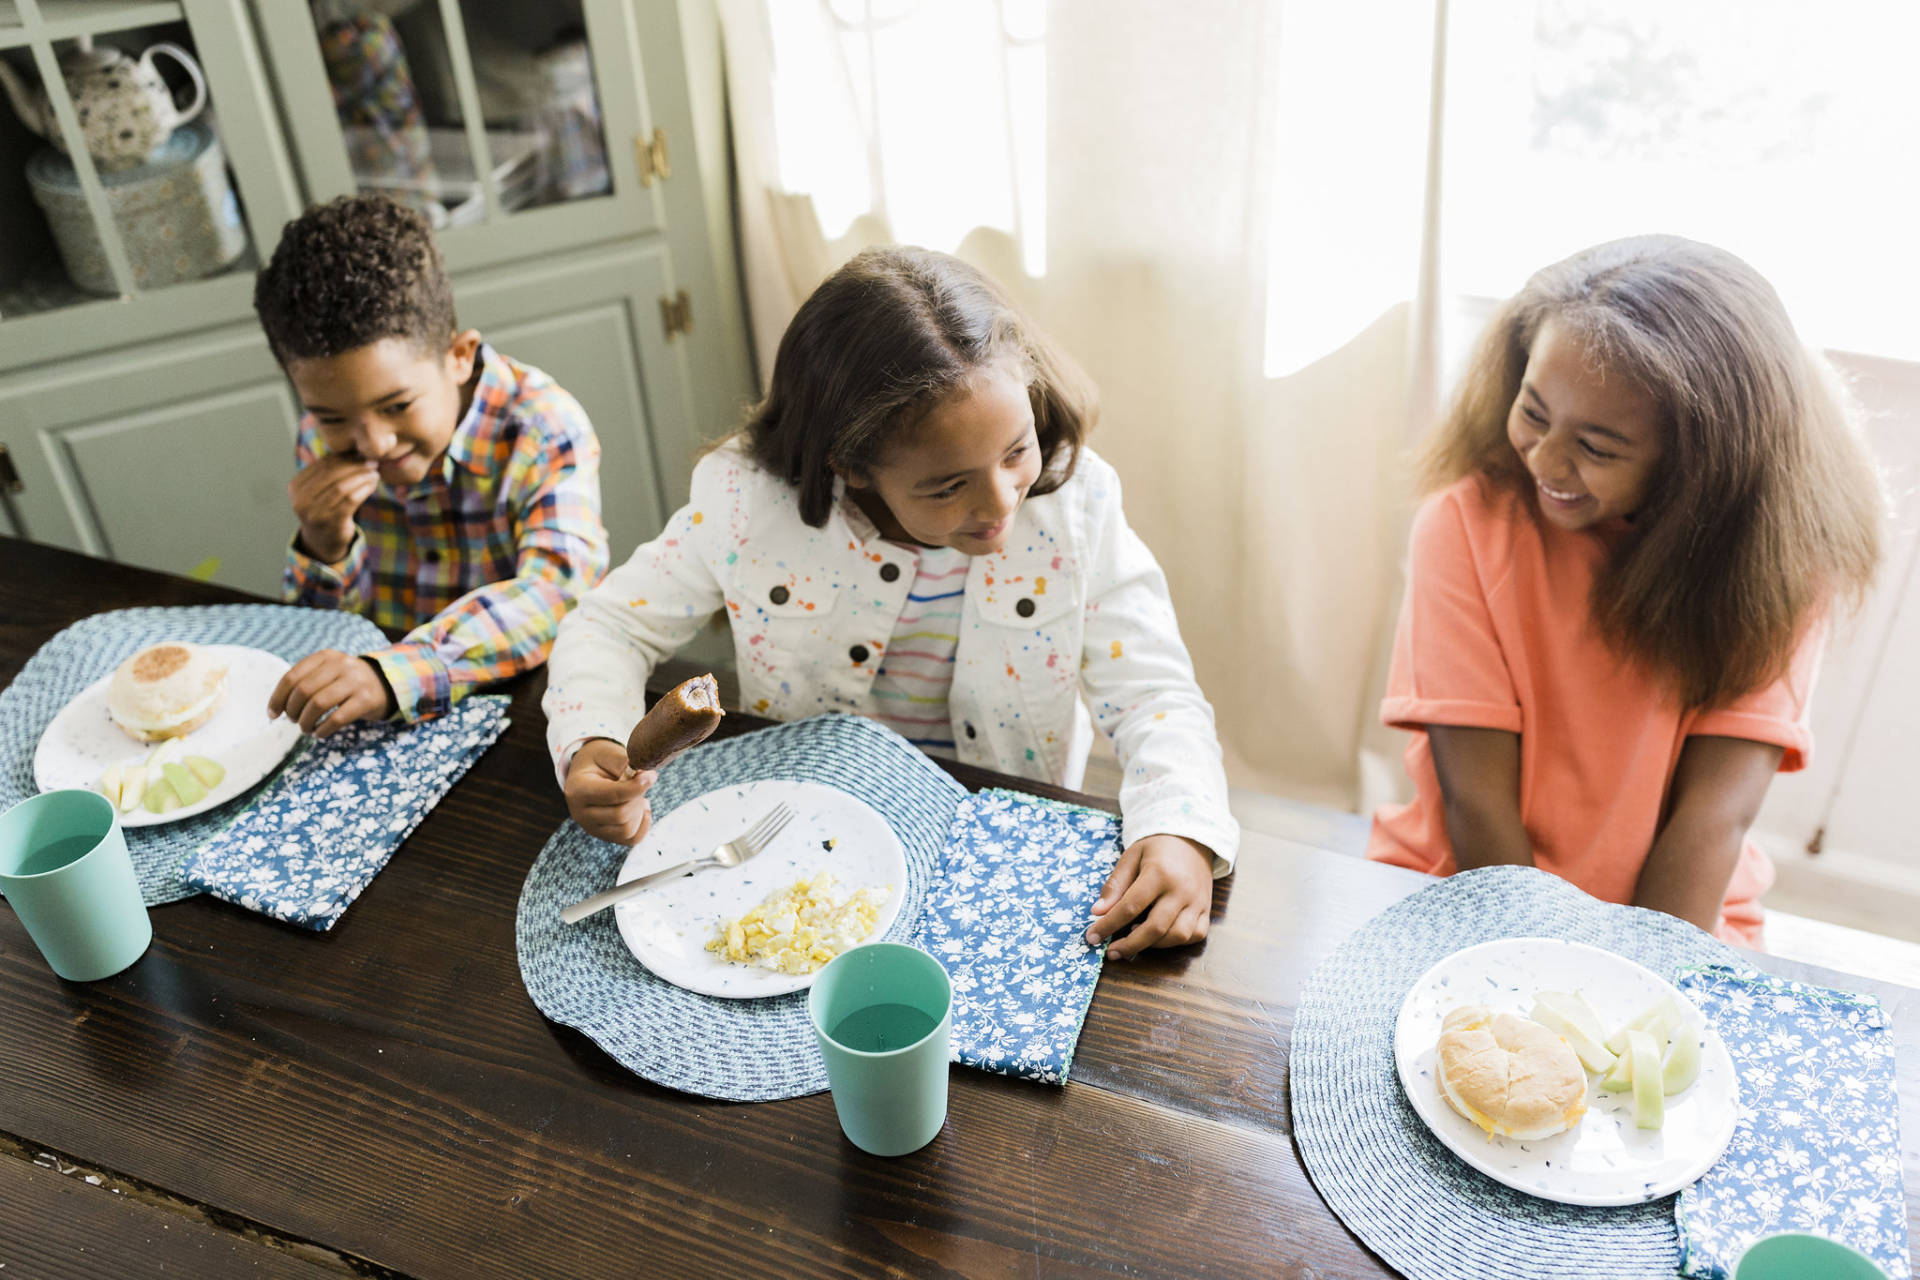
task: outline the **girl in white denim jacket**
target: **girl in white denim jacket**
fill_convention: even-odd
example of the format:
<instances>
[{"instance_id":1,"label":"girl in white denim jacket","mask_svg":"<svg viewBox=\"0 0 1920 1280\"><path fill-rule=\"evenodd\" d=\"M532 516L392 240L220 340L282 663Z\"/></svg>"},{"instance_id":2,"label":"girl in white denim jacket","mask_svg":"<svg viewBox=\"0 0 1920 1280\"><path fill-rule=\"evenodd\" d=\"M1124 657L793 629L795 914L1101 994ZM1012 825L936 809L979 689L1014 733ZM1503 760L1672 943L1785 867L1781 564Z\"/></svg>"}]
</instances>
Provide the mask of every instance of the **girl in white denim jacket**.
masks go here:
<instances>
[{"instance_id":1,"label":"girl in white denim jacket","mask_svg":"<svg viewBox=\"0 0 1920 1280\"><path fill-rule=\"evenodd\" d=\"M1122 766L1123 855L1095 905L1087 940L1113 939L1111 957L1199 940L1208 930L1212 878L1229 873L1238 846L1211 709L1197 686L1158 563L1125 523L1117 474L1080 443L1095 413L1083 376L1030 328L986 278L950 255L891 247L862 253L819 287L795 315L776 356L771 390L741 433L696 466L688 505L564 618L549 662L548 737L573 816L591 834L624 843L639 839L651 819L645 795L654 775L629 772L623 742L643 710L647 676L723 607L732 626L743 710L785 721L833 710L872 714L917 736L900 711L921 712L930 752L1069 788L1081 782L1094 722L1111 737Z\"/></svg>"}]
</instances>

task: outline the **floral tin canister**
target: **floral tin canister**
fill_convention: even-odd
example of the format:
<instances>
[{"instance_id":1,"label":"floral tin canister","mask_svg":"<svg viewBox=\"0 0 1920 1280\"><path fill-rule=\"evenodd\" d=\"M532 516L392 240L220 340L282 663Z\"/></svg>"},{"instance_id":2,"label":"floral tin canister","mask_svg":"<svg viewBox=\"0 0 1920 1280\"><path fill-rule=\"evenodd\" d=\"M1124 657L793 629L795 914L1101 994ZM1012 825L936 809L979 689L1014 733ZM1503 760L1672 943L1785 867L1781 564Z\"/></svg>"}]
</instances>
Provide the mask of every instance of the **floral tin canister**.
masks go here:
<instances>
[{"instance_id":1,"label":"floral tin canister","mask_svg":"<svg viewBox=\"0 0 1920 1280\"><path fill-rule=\"evenodd\" d=\"M221 147L212 130L198 121L179 128L148 163L98 174L139 289L154 289L215 274L233 263L246 249L247 239ZM69 276L79 287L109 296L118 293L99 234L70 159L50 148L31 156L25 169L35 199L46 215Z\"/></svg>"}]
</instances>

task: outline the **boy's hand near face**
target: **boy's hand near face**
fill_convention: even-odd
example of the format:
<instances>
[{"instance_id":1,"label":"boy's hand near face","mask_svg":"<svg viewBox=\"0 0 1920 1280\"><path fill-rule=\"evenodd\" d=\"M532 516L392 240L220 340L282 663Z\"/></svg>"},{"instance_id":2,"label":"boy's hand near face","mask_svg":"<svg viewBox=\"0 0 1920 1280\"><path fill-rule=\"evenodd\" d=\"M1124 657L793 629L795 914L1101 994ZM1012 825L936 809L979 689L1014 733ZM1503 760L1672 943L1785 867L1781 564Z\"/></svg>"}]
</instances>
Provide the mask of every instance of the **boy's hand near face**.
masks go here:
<instances>
[{"instance_id":1,"label":"boy's hand near face","mask_svg":"<svg viewBox=\"0 0 1920 1280\"><path fill-rule=\"evenodd\" d=\"M657 777L657 771L631 772L624 744L603 738L593 738L581 745L570 762L564 788L570 816L587 833L608 842L630 845L640 840L651 826L651 809L646 793Z\"/></svg>"},{"instance_id":2,"label":"boy's hand near face","mask_svg":"<svg viewBox=\"0 0 1920 1280\"><path fill-rule=\"evenodd\" d=\"M1107 959L1128 959L1149 947L1174 947L1202 940L1208 932L1213 891L1212 855L1204 846L1182 837L1157 833L1137 841L1123 853L1093 906L1094 916L1085 936L1090 945L1111 937L1136 920L1132 931L1108 946Z\"/></svg>"},{"instance_id":3,"label":"boy's hand near face","mask_svg":"<svg viewBox=\"0 0 1920 1280\"><path fill-rule=\"evenodd\" d=\"M334 650L323 650L310 654L292 666L271 692L267 709L270 719L284 714L297 722L301 731L323 739L356 720L393 715L395 701L384 677L371 661Z\"/></svg>"},{"instance_id":4,"label":"boy's hand near face","mask_svg":"<svg viewBox=\"0 0 1920 1280\"><path fill-rule=\"evenodd\" d=\"M380 481L376 465L355 455L332 454L318 458L297 472L288 485L291 504L300 525L300 540L305 551L313 558L331 565L345 558L355 532L354 514L374 493Z\"/></svg>"}]
</instances>

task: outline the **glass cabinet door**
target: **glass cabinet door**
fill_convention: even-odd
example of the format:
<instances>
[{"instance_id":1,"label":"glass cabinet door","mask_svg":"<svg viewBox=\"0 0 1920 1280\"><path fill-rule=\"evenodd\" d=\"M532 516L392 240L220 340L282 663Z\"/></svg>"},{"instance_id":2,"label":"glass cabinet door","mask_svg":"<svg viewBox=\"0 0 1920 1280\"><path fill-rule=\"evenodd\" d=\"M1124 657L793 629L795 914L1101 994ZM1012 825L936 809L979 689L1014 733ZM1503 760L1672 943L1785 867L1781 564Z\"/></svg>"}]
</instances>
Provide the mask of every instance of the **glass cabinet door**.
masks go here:
<instances>
[{"instance_id":1,"label":"glass cabinet door","mask_svg":"<svg viewBox=\"0 0 1920 1280\"><path fill-rule=\"evenodd\" d=\"M434 222L449 260L457 269L652 229L659 221L651 186L668 158L646 130L632 17L622 0L253 0L311 196L316 201L351 192L379 192L420 208Z\"/></svg>"},{"instance_id":2,"label":"glass cabinet door","mask_svg":"<svg viewBox=\"0 0 1920 1280\"><path fill-rule=\"evenodd\" d=\"M260 127L257 88L234 70L246 55L218 0L0 0L0 303L6 356L66 355L84 346L72 329L77 322L104 339L139 336L163 317L175 329L245 311L260 230L274 233L291 208L290 171L270 152L277 142Z\"/></svg>"}]
</instances>

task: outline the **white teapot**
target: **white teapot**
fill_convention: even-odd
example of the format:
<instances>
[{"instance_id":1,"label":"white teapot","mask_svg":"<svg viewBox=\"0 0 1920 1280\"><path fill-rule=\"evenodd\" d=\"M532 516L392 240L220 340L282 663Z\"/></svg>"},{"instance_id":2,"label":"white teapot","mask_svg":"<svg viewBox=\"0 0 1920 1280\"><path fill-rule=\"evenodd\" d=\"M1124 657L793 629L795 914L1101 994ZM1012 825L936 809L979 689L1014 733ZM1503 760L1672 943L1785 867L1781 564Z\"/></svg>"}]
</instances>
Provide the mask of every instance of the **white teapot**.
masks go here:
<instances>
[{"instance_id":1,"label":"white teapot","mask_svg":"<svg viewBox=\"0 0 1920 1280\"><path fill-rule=\"evenodd\" d=\"M207 105L207 86L200 67L185 50L172 43L154 44L136 60L113 46L94 46L89 39L81 38L76 49L61 59L60 70L80 123L87 150L99 167L111 170L142 163L167 142L176 128L196 118ZM21 121L64 152L66 144L45 90L33 92L5 62L0 60L0 81ZM189 75L194 87L193 101L181 110L153 61L158 54L170 57Z\"/></svg>"}]
</instances>

